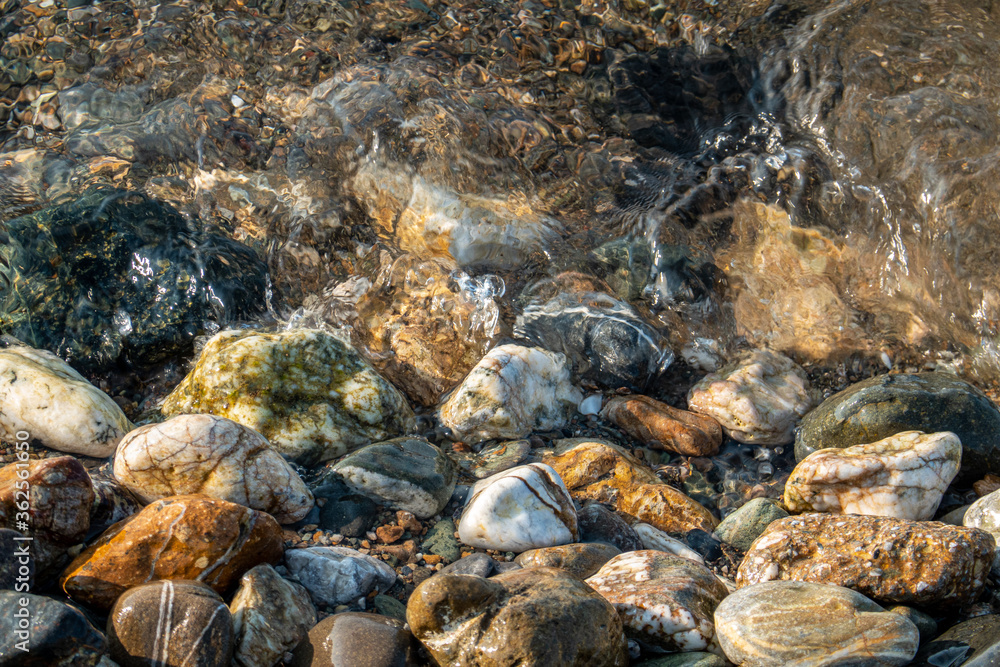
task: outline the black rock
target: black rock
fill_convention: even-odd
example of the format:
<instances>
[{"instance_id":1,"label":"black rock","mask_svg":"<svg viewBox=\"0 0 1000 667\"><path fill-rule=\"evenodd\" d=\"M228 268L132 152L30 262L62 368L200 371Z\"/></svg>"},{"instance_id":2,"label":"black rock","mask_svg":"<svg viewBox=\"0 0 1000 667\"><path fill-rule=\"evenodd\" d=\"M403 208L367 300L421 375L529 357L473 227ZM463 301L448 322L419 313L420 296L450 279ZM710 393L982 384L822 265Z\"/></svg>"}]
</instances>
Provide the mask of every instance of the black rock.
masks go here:
<instances>
[{"instance_id":1,"label":"black rock","mask_svg":"<svg viewBox=\"0 0 1000 667\"><path fill-rule=\"evenodd\" d=\"M581 509L578 513L578 525L580 533L580 542L597 542L609 544L623 552L642 550L644 546L641 539L622 517L598 503L592 503Z\"/></svg>"},{"instance_id":2,"label":"black rock","mask_svg":"<svg viewBox=\"0 0 1000 667\"><path fill-rule=\"evenodd\" d=\"M176 210L141 193L96 187L74 202L46 209L6 222L9 241L0 247L0 281L6 280L8 287L0 293L0 332L10 334L29 345L50 350L81 368L92 369L109 366L121 358L141 364L157 362L191 346L196 335L203 332L210 321L224 323L260 315L266 302L267 266L250 248L215 233L208 233L198 221L189 221Z\"/></svg>"},{"instance_id":3,"label":"black rock","mask_svg":"<svg viewBox=\"0 0 1000 667\"><path fill-rule=\"evenodd\" d=\"M915 666L936 667L991 667L1000 663L1000 615L985 615L961 622L921 648L911 664Z\"/></svg>"},{"instance_id":4,"label":"black rock","mask_svg":"<svg viewBox=\"0 0 1000 667\"><path fill-rule=\"evenodd\" d=\"M96 664L106 651L107 643L104 635L95 628L80 611L66 604L43 596L11 591L0 591L0 653L0 667L89 667Z\"/></svg>"},{"instance_id":5,"label":"black rock","mask_svg":"<svg viewBox=\"0 0 1000 667\"><path fill-rule=\"evenodd\" d=\"M312 490L316 499L325 499L325 503L320 507L318 524L321 529L335 532L348 537L357 537L363 535L372 528L375 522L379 506L367 497L354 493L347 485L338 472L328 472Z\"/></svg>"},{"instance_id":6,"label":"black rock","mask_svg":"<svg viewBox=\"0 0 1000 667\"><path fill-rule=\"evenodd\" d=\"M722 543L720 539L712 534L700 529L694 529L685 534L684 538L686 543L694 550L704 557L707 562L713 562L723 557Z\"/></svg>"},{"instance_id":7,"label":"black rock","mask_svg":"<svg viewBox=\"0 0 1000 667\"><path fill-rule=\"evenodd\" d=\"M963 445L961 481L981 478L987 472L1000 472L1000 411L987 396L971 385L948 373L930 372L914 374L882 375L859 382L830 397L803 418L795 444L795 458L799 461L818 449L832 447L842 448L876 441L903 431L916 430L927 432L952 431L959 437Z\"/></svg>"},{"instance_id":8,"label":"black rock","mask_svg":"<svg viewBox=\"0 0 1000 667\"><path fill-rule=\"evenodd\" d=\"M87 536L87 540L101 533L112 525L138 512L142 507L138 500L123 486L114 479L92 474L91 479L95 493L95 497L90 514L90 528Z\"/></svg>"},{"instance_id":9,"label":"black rock","mask_svg":"<svg viewBox=\"0 0 1000 667\"><path fill-rule=\"evenodd\" d=\"M30 556L31 543L27 541L16 539L22 537L21 533L10 529L0 528L0 590L18 590L25 591L34 589L34 558ZM24 553L26 547L29 554Z\"/></svg>"}]
</instances>

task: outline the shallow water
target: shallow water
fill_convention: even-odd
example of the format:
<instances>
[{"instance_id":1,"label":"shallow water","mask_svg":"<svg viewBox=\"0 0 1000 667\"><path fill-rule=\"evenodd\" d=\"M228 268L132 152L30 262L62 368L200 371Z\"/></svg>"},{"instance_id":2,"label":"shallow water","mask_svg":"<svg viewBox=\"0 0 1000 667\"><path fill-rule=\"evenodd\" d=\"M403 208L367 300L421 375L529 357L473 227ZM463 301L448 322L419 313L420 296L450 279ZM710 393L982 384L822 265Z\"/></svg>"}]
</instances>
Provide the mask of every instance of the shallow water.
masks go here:
<instances>
[{"instance_id":1,"label":"shallow water","mask_svg":"<svg viewBox=\"0 0 1000 667\"><path fill-rule=\"evenodd\" d=\"M755 2L408 2L0 2L0 221L75 200L94 185L138 191L179 208L191 228L223 234L252 248L268 264L271 285L255 323L317 323L346 330L383 370L399 352L398 332L430 319L459 359L435 391L440 393L492 344L514 333L515 318L540 298L603 291L627 302L659 330L679 358L651 392L670 398L686 381L746 345L770 345L808 363L825 391L885 365L950 368L989 386L1000 371L1000 291L992 231L998 228L998 12L992 2L927 1ZM220 301L203 327L184 329L188 347L173 356L182 367L194 337L240 321L246 310ZM204 269L214 250L193 243ZM127 354L111 365L120 373L137 359Z\"/></svg>"}]
</instances>

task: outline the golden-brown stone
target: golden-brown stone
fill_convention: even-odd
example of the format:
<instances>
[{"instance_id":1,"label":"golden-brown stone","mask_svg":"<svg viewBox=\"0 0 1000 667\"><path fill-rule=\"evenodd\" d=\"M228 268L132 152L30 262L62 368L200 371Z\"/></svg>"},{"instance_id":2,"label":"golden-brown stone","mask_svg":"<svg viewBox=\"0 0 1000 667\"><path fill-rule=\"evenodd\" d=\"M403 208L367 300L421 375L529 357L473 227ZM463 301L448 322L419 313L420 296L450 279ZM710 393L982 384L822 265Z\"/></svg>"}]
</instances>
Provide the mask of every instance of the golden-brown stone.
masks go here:
<instances>
[{"instance_id":1,"label":"golden-brown stone","mask_svg":"<svg viewBox=\"0 0 1000 667\"><path fill-rule=\"evenodd\" d=\"M601 416L608 419L641 444L650 444L653 448L676 452L688 456L710 456L717 453L724 436L721 425L710 417L678 409L644 395L632 395L611 398L601 411Z\"/></svg>"},{"instance_id":2,"label":"golden-brown stone","mask_svg":"<svg viewBox=\"0 0 1000 667\"><path fill-rule=\"evenodd\" d=\"M283 553L282 528L270 515L232 503L200 495L172 496L155 502L138 513L115 525L73 560L60 577L60 585L67 594L75 600L102 610L110 608L118 596L127 589L149 581L169 579L188 579L200 581L222 594L237 582L243 573L260 563L275 563Z\"/></svg>"},{"instance_id":3,"label":"golden-brown stone","mask_svg":"<svg viewBox=\"0 0 1000 667\"><path fill-rule=\"evenodd\" d=\"M542 461L550 465L559 474L573 498L578 500L589 499L612 505L620 512L631 515L666 532L687 532L694 529L713 531L718 522L707 509L683 493L661 482L652 471L619 447L603 441L578 438L555 441L555 450L542 451Z\"/></svg>"}]
</instances>

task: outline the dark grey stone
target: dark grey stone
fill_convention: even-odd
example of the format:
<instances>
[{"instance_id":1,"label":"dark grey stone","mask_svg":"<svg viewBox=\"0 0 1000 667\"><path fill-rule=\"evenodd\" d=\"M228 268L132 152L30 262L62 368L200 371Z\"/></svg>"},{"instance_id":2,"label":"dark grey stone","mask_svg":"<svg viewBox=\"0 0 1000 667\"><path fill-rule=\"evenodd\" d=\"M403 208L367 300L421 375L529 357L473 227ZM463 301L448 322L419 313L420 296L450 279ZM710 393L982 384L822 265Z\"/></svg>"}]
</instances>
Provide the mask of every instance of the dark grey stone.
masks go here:
<instances>
[{"instance_id":1,"label":"dark grey stone","mask_svg":"<svg viewBox=\"0 0 1000 667\"><path fill-rule=\"evenodd\" d=\"M98 662L107 649L107 642L103 634L96 629L80 611L64 603L42 596L11 591L0 591L0 667L90 667ZM21 601L26 601L28 605L20 605ZM22 609L28 610L22 615ZM22 651L19 646L28 650Z\"/></svg>"},{"instance_id":2,"label":"dark grey stone","mask_svg":"<svg viewBox=\"0 0 1000 667\"><path fill-rule=\"evenodd\" d=\"M987 615L970 619L954 626L943 634L921 648L911 665L922 667L991 667L1000 664L1000 615Z\"/></svg>"},{"instance_id":3,"label":"dark grey stone","mask_svg":"<svg viewBox=\"0 0 1000 667\"><path fill-rule=\"evenodd\" d=\"M578 524L581 542L597 542L609 544L624 552L644 549L643 542L625 520L616 513L597 503L593 503L581 509L578 513Z\"/></svg>"},{"instance_id":4,"label":"dark grey stone","mask_svg":"<svg viewBox=\"0 0 1000 667\"><path fill-rule=\"evenodd\" d=\"M470 555L460 559L442 569L438 574L465 574L483 577L488 577L495 573L497 569L497 562L485 553L474 553Z\"/></svg>"}]
</instances>

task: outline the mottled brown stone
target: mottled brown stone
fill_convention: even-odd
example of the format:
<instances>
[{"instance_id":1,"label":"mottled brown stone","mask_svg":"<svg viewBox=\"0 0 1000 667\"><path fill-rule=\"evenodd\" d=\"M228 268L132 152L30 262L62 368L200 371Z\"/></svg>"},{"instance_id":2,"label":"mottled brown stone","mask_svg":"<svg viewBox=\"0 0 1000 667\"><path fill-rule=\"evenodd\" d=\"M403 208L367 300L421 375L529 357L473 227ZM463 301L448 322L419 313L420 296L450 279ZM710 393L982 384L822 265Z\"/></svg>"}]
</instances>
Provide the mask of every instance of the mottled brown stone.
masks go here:
<instances>
[{"instance_id":1,"label":"mottled brown stone","mask_svg":"<svg viewBox=\"0 0 1000 667\"><path fill-rule=\"evenodd\" d=\"M229 607L232 614L236 645L233 664L237 667L270 667L280 662L283 655L296 646L316 623L317 613L307 590L299 584L283 579L271 565L263 564L253 568L242 576L239 587Z\"/></svg>"},{"instance_id":2,"label":"mottled brown stone","mask_svg":"<svg viewBox=\"0 0 1000 667\"><path fill-rule=\"evenodd\" d=\"M19 522L23 520L28 527L27 533L34 538L31 549L35 570L40 573L63 558L67 548L84 540L90 525L90 513L95 496L91 480L84 466L73 456L60 457L9 464L0 470L0 526L24 532ZM27 518L18 514L27 511Z\"/></svg>"},{"instance_id":3,"label":"mottled brown stone","mask_svg":"<svg viewBox=\"0 0 1000 667\"><path fill-rule=\"evenodd\" d=\"M774 521L750 547L737 573L736 584L742 586L773 580L793 580L838 585L855 590L877 601L920 606L960 607L975 600L982 591L993 559L994 539L984 531L932 522L853 515L806 514Z\"/></svg>"},{"instance_id":4,"label":"mottled brown stone","mask_svg":"<svg viewBox=\"0 0 1000 667\"><path fill-rule=\"evenodd\" d=\"M130 589L118 598L109 616L107 629L111 657L122 667L148 667L152 665L174 665L186 667L230 667L234 645L233 623L229 610L219 595L199 581L172 580L147 583Z\"/></svg>"},{"instance_id":5,"label":"mottled brown stone","mask_svg":"<svg viewBox=\"0 0 1000 667\"><path fill-rule=\"evenodd\" d=\"M231 588L245 571L261 563L275 563L284 552L281 527L270 515L229 502L197 495L171 497L153 503L137 514L115 525L73 560L61 576L60 583L64 591L74 599L99 609L109 609L119 595L129 588L149 581L165 579L188 579L200 581L221 593Z\"/></svg>"},{"instance_id":6,"label":"mottled brown stone","mask_svg":"<svg viewBox=\"0 0 1000 667\"><path fill-rule=\"evenodd\" d=\"M716 454L723 441L724 435L721 425L710 417L674 408L642 394L611 398L601 412L601 416L608 419L641 444L648 444L654 448L675 452L688 456L710 456Z\"/></svg>"},{"instance_id":7,"label":"mottled brown stone","mask_svg":"<svg viewBox=\"0 0 1000 667\"><path fill-rule=\"evenodd\" d=\"M370 613L348 612L327 617L309 631L307 638L296 647L293 654L292 667L406 667L412 664L413 637L403 621Z\"/></svg>"},{"instance_id":8,"label":"mottled brown stone","mask_svg":"<svg viewBox=\"0 0 1000 667\"><path fill-rule=\"evenodd\" d=\"M666 532L687 532L696 528L712 532L718 522L707 509L683 493L662 483L652 471L622 449L603 441L578 438L555 441L555 449L541 452L542 461L552 467L560 476L575 500L594 500L614 506L618 511L636 518Z\"/></svg>"},{"instance_id":9,"label":"mottled brown stone","mask_svg":"<svg viewBox=\"0 0 1000 667\"><path fill-rule=\"evenodd\" d=\"M424 645L438 664L453 667L496 667L514 665L555 665L587 667L624 666L628 660L621 620L613 606L579 579L559 569L543 567L532 567L504 573L488 579L472 575L446 574L434 576L417 587L408 602L407 619L414 634Z\"/></svg>"},{"instance_id":10,"label":"mottled brown stone","mask_svg":"<svg viewBox=\"0 0 1000 667\"><path fill-rule=\"evenodd\" d=\"M601 543L575 543L525 551L516 557L515 562L524 567L555 567L564 570L581 578L585 578L595 573L609 560L619 554L620 550L613 546Z\"/></svg>"}]
</instances>

